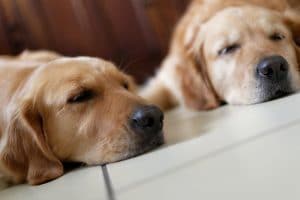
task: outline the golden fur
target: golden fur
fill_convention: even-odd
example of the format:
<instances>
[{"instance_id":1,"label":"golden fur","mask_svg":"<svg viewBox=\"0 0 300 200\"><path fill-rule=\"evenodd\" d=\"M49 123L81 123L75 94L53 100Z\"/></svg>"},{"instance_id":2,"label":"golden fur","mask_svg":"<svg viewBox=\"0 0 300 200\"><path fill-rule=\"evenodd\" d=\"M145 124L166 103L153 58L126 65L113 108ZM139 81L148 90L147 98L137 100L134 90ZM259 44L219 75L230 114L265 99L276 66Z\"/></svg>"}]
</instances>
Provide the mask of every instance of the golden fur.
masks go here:
<instances>
[{"instance_id":1,"label":"golden fur","mask_svg":"<svg viewBox=\"0 0 300 200\"><path fill-rule=\"evenodd\" d=\"M147 141L142 137L134 133L127 124L130 115L137 106L145 105L145 101L133 93L134 83L130 77L120 72L112 63L99 59L87 57L65 58L52 52L25 52L17 57L3 56L0 61L0 175L15 183L26 182L33 184L39 184L61 176L63 172L62 162L67 161L83 162L89 165L109 163L133 156L152 148L162 142L162 134L156 136L155 141ZM90 100L80 103L72 103L68 101L85 92L92 92Z\"/></svg>"},{"instance_id":2,"label":"golden fur","mask_svg":"<svg viewBox=\"0 0 300 200\"><path fill-rule=\"evenodd\" d=\"M275 54L284 57L289 64L289 79L291 83L291 92L297 91L300 87L299 69L300 55L299 45L300 41L300 3L296 0L272 0L268 1L254 0L194 0L176 27L171 43L170 50L156 76L149 81L141 91L141 95L150 101L165 110L178 105L183 105L193 109L202 110L216 108L224 101L230 104L250 104L262 102L268 100L265 92L255 79L254 74L255 67L261 58ZM241 46L231 55L217 56L218 52L223 48L237 43ZM270 35L279 33L285 37L282 41L270 41Z\"/></svg>"}]
</instances>

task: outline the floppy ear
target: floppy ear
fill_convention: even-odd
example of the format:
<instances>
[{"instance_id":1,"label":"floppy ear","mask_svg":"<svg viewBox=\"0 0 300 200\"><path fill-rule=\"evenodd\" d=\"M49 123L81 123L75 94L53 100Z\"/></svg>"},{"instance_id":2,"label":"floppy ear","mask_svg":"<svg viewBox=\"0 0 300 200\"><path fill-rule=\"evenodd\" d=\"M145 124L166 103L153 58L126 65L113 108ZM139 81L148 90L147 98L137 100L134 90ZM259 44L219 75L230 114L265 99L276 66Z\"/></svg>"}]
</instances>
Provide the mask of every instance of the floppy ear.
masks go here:
<instances>
[{"instance_id":1,"label":"floppy ear","mask_svg":"<svg viewBox=\"0 0 300 200\"><path fill-rule=\"evenodd\" d=\"M220 102L216 96L214 91L207 76L207 74L203 66L196 64L194 58L186 58L183 63L178 66L177 70L179 74L181 85L181 89L183 96L185 104L190 108L198 110L206 110L215 108L219 106Z\"/></svg>"},{"instance_id":2,"label":"floppy ear","mask_svg":"<svg viewBox=\"0 0 300 200\"><path fill-rule=\"evenodd\" d=\"M47 138L43 130L42 124L43 122L41 117L37 111L29 101L27 101L20 106L20 110L16 112L8 127L5 133L7 138L6 145L1 155L1 160L4 167L9 173L11 175L15 182L21 182L25 180L32 185L43 183L63 175L63 167L61 162L54 156L47 143Z\"/></svg>"},{"instance_id":3,"label":"floppy ear","mask_svg":"<svg viewBox=\"0 0 300 200\"><path fill-rule=\"evenodd\" d=\"M195 24L187 30L183 44L183 51L180 55L181 59L181 63L177 66L177 71L179 74L181 85L181 89L184 99L185 104L189 107L193 109L202 110L212 109L217 107L221 104L213 88L208 76L207 70L203 56L201 54L202 39L200 33L200 25Z\"/></svg>"},{"instance_id":4,"label":"floppy ear","mask_svg":"<svg viewBox=\"0 0 300 200\"><path fill-rule=\"evenodd\" d=\"M192 56L192 47L197 46L195 43L200 28L200 24L203 24L213 12L208 8L200 6L199 2L194 1L186 15L181 20L175 29L168 56L166 57L158 74L142 89L140 94L149 101L157 105L164 110L169 109L181 103L192 109L201 110L211 109L217 107L220 103L211 85L206 72L205 65L197 61L195 56Z\"/></svg>"}]
</instances>

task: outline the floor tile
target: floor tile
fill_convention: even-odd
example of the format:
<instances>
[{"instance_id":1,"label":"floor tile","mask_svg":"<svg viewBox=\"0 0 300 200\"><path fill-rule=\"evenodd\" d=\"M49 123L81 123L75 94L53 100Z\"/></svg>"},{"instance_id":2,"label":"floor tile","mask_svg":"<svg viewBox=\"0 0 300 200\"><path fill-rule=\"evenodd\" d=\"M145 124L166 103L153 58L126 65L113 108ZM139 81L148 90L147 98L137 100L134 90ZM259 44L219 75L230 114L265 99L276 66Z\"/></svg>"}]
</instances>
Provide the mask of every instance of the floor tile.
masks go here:
<instances>
[{"instance_id":1,"label":"floor tile","mask_svg":"<svg viewBox=\"0 0 300 200\"><path fill-rule=\"evenodd\" d=\"M100 166L96 166L94 167L86 167L74 170L57 179L45 184L37 186L21 185L15 186L4 190L0 192L0 200L48 200L62 199L69 200L67 199L78 200L103 200L107 199L106 189L105 186L102 171Z\"/></svg>"},{"instance_id":2,"label":"floor tile","mask_svg":"<svg viewBox=\"0 0 300 200\"><path fill-rule=\"evenodd\" d=\"M292 96L273 101L266 103L250 106L225 106L210 112L193 112L180 109L171 112L166 115L166 123L165 127L166 139L166 144L159 149L141 156L125 161L108 165L108 169L114 189L116 193L123 192L145 182L158 178L162 175L185 164L223 150L231 146L256 137L267 132L274 132L280 127L292 124L300 120L300 106L295 106L300 104L300 93Z\"/></svg>"},{"instance_id":3,"label":"floor tile","mask_svg":"<svg viewBox=\"0 0 300 200\"><path fill-rule=\"evenodd\" d=\"M300 167L300 161L299 157L300 153L300 122L278 128L277 131L267 132L261 135L242 142L231 147L186 164L180 168L168 172L154 179L139 184L124 191L117 193L117 200L131 200L136 199L151 200L155 199L170 200L180 200L184 199L195 200L203 199L208 200L218 200L222 199L239 200L251 200L255 199L262 200L270 199L275 200L284 200L282 199L296 200L300 199L300 175L299 171Z\"/></svg>"}]
</instances>

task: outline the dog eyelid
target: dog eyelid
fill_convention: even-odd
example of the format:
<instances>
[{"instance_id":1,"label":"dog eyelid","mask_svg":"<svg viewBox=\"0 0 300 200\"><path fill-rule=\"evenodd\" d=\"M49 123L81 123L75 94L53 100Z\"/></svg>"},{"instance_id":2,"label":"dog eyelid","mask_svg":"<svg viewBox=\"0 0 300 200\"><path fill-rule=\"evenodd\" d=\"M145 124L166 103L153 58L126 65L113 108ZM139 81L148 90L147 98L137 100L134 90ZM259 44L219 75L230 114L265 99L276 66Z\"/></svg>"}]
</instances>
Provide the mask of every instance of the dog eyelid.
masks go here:
<instances>
[{"instance_id":1,"label":"dog eyelid","mask_svg":"<svg viewBox=\"0 0 300 200\"><path fill-rule=\"evenodd\" d=\"M67 100L67 103L72 104L85 102L91 99L95 96L95 93L91 90L84 90L71 97Z\"/></svg>"},{"instance_id":2,"label":"dog eyelid","mask_svg":"<svg viewBox=\"0 0 300 200\"><path fill-rule=\"evenodd\" d=\"M237 44L233 44L231 45L230 45L218 51L218 54L219 56L232 53L241 47L241 45Z\"/></svg>"},{"instance_id":3,"label":"dog eyelid","mask_svg":"<svg viewBox=\"0 0 300 200\"><path fill-rule=\"evenodd\" d=\"M279 41L284 39L286 37L282 34L278 33L273 33L270 37L271 40L274 41Z\"/></svg>"},{"instance_id":4,"label":"dog eyelid","mask_svg":"<svg viewBox=\"0 0 300 200\"><path fill-rule=\"evenodd\" d=\"M296 45L300 47L300 35L299 37L295 37L294 40L296 44Z\"/></svg>"},{"instance_id":5,"label":"dog eyelid","mask_svg":"<svg viewBox=\"0 0 300 200\"><path fill-rule=\"evenodd\" d=\"M127 91L129 88L129 83L126 81L125 80L122 84L122 85Z\"/></svg>"}]
</instances>

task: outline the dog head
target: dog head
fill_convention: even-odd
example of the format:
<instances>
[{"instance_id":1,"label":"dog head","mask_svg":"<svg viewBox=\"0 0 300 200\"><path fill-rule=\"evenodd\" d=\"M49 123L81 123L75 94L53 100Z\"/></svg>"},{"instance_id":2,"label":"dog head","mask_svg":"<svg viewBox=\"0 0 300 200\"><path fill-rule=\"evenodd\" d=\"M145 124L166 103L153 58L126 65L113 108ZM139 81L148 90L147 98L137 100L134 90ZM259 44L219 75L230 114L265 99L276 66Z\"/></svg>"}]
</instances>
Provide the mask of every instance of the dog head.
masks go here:
<instances>
[{"instance_id":1,"label":"dog head","mask_svg":"<svg viewBox=\"0 0 300 200\"><path fill-rule=\"evenodd\" d=\"M295 13L282 13L268 9L254 6L241 6L237 7L229 7L222 10L213 15L204 22L199 24L195 18L190 29L186 31L185 40L187 55L190 55L195 61L195 65L198 71L205 71L207 79L206 84L210 85L211 89L210 91L216 95L218 100L224 101L231 104L252 104L266 101L297 91L300 87L299 69L300 56L299 52L300 20L300 16Z\"/></svg>"},{"instance_id":2,"label":"dog head","mask_svg":"<svg viewBox=\"0 0 300 200\"><path fill-rule=\"evenodd\" d=\"M67 161L83 162L89 165L102 164L118 161L144 152L157 146L163 142L162 129L163 114L159 109L153 106L146 105L143 99L134 94L134 85L132 79L122 73L111 63L99 59L83 57L79 58L62 58L49 63L36 69L21 90L8 107L12 115L8 120L9 124L5 136L6 144L1 154L2 164L10 172L12 177L17 181L27 180L30 184L39 184L62 175L63 171L62 162Z\"/></svg>"}]
</instances>

